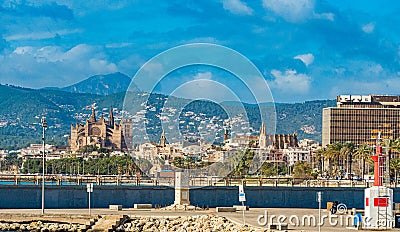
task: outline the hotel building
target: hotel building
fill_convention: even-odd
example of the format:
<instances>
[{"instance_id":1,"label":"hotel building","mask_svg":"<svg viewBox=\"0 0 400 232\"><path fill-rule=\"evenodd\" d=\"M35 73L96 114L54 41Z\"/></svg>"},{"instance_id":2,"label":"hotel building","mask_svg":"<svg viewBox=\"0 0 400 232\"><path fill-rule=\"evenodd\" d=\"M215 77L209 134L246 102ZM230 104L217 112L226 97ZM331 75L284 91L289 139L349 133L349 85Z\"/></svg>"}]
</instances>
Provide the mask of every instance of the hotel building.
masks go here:
<instances>
[{"instance_id":1,"label":"hotel building","mask_svg":"<svg viewBox=\"0 0 400 232\"><path fill-rule=\"evenodd\" d=\"M381 133L381 138L394 139L400 137L400 96L374 95L363 96L357 95L341 95L337 97L337 107L323 108L322 131L322 146L336 142L346 143L344 142L351 142L355 144L367 144L371 145L375 144L378 133Z\"/></svg>"}]
</instances>

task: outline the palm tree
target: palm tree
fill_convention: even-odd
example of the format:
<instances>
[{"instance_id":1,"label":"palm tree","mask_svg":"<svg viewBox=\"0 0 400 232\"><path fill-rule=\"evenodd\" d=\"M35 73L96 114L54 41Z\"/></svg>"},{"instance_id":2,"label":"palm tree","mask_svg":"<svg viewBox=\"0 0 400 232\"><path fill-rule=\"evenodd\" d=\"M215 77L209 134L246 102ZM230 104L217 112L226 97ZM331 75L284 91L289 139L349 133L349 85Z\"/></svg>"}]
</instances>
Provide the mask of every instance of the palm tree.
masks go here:
<instances>
[{"instance_id":1,"label":"palm tree","mask_svg":"<svg viewBox=\"0 0 400 232\"><path fill-rule=\"evenodd\" d=\"M395 139L397 140L385 139L383 141L382 147L388 149L387 151L390 159L391 157L392 159L392 151L397 152L395 153L400 153L400 138Z\"/></svg>"},{"instance_id":2,"label":"palm tree","mask_svg":"<svg viewBox=\"0 0 400 232\"><path fill-rule=\"evenodd\" d=\"M400 169L400 158L394 158L396 159L391 159L390 162L390 169L394 171L391 173L394 173L395 187L397 187L397 174Z\"/></svg>"},{"instance_id":3,"label":"palm tree","mask_svg":"<svg viewBox=\"0 0 400 232\"><path fill-rule=\"evenodd\" d=\"M319 171L323 172L323 165L324 167L323 163L324 153L326 149L327 148L321 148L317 150L316 150L314 154L315 158L315 159L318 163L318 166L317 167Z\"/></svg>"},{"instance_id":4,"label":"palm tree","mask_svg":"<svg viewBox=\"0 0 400 232\"><path fill-rule=\"evenodd\" d=\"M400 169L400 158L398 157L391 160L390 161L390 170L393 170L395 182L395 187L397 187L397 174ZM395 139L397 140L391 141L390 146L390 152L393 151L398 154L400 154L400 138ZM391 158L391 153L390 156Z\"/></svg>"},{"instance_id":5,"label":"palm tree","mask_svg":"<svg viewBox=\"0 0 400 232\"><path fill-rule=\"evenodd\" d=\"M364 179L365 169L365 165L366 161L372 162L371 155L372 151L373 152L372 148L366 144L362 144L355 150L354 157L356 159L362 160L362 179Z\"/></svg>"},{"instance_id":6,"label":"palm tree","mask_svg":"<svg viewBox=\"0 0 400 232\"><path fill-rule=\"evenodd\" d=\"M341 160L345 160L346 162L346 171L349 176L350 174L350 179L351 177L352 169L353 155L355 148L355 147L354 143L348 142L346 142L342 147L340 150L340 156Z\"/></svg>"},{"instance_id":7,"label":"palm tree","mask_svg":"<svg viewBox=\"0 0 400 232\"><path fill-rule=\"evenodd\" d=\"M397 138L397 139L391 142L391 149L398 154L400 153L400 138Z\"/></svg>"},{"instance_id":8,"label":"palm tree","mask_svg":"<svg viewBox=\"0 0 400 232\"><path fill-rule=\"evenodd\" d=\"M340 151L342 148L342 144L338 142L335 142L335 143L327 145L327 147L324 153L325 160L326 159L327 159L329 163L329 171L333 174L337 174L337 173L333 173L339 171L338 170L339 163L340 157ZM332 170L332 166L333 164L334 171Z\"/></svg>"}]
</instances>

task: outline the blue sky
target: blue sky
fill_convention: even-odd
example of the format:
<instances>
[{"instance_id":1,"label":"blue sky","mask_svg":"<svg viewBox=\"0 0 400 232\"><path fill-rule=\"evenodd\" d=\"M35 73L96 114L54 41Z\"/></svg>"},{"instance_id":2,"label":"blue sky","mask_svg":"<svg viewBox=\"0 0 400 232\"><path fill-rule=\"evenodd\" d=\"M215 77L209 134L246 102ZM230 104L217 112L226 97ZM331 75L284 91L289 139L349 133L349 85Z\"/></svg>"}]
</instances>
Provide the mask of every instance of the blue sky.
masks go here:
<instances>
[{"instance_id":1,"label":"blue sky","mask_svg":"<svg viewBox=\"0 0 400 232\"><path fill-rule=\"evenodd\" d=\"M104 74L119 71L131 76L148 60L159 53L176 46L196 42L219 44L234 49L251 60L260 70L269 85L276 102L296 102L315 99L331 99L340 94L399 94L400 78L400 2L384 0L369 1L361 0L259 0L246 2L238 0L169 1L95 0L76 1L66 0L20 0L12 1L4 0L0 6L0 83L36 88L48 86L65 86L75 83L95 74ZM204 76L208 79L218 79L228 75L202 68L187 71L186 78ZM182 71L175 76L183 76Z\"/></svg>"}]
</instances>

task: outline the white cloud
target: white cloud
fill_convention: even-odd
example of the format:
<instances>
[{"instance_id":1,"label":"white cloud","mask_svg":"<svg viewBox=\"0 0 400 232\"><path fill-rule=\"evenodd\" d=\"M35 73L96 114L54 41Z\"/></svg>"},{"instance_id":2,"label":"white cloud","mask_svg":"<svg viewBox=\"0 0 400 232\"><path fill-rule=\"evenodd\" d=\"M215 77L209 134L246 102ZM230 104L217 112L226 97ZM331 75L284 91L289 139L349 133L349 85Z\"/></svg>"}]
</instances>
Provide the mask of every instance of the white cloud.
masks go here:
<instances>
[{"instance_id":1,"label":"white cloud","mask_svg":"<svg viewBox=\"0 0 400 232\"><path fill-rule=\"evenodd\" d=\"M219 44L224 43L224 41L220 41L213 37L199 37L195 38L186 40L182 40L179 42L180 44L195 43L212 43Z\"/></svg>"},{"instance_id":2,"label":"white cloud","mask_svg":"<svg viewBox=\"0 0 400 232\"><path fill-rule=\"evenodd\" d=\"M117 72L118 70L117 66L113 63L111 63L108 61L104 59L100 59L94 58L89 60L89 64L91 69L96 73L100 73L101 74L106 73L110 73Z\"/></svg>"},{"instance_id":3,"label":"white cloud","mask_svg":"<svg viewBox=\"0 0 400 232\"><path fill-rule=\"evenodd\" d=\"M294 59L298 59L300 60L307 66L313 63L314 62L314 58L313 54L309 53L307 54L303 54L295 56Z\"/></svg>"},{"instance_id":4,"label":"white cloud","mask_svg":"<svg viewBox=\"0 0 400 232\"><path fill-rule=\"evenodd\" d=\"M58 35L65 35L79 33L83 31L79 29L74 29L70 30L64 29L66 30L45 31L41 31L25 33L20 33L9 35L4 37L7 41L26 40L37 40L53 38L57 36Z\"/></svg>"},{"instance_id":5,"label":"white cloud","mask_svg":"<svg viewBox=\"0 0 400 232\"><path fill-rule=\"evenodd\" d=\"M343 80L335 84L338 84L332 87L330 91L330 96L336 96L342 94L360 94L364 95L373 94L385 95L386 94L390 95L391 94L398 94L398 86L400 86L400 80L397 76L392 76L387 79L374 81L356 80Z\"/></svg>"},{"instance_id":6,"label":"white cloud","mask_svg":"<svg viewBox=\"0 0 400 232\"><path fill-rule=\"evenodd\" d=\"M299 74L294 70L287 70L284 72L282 72L278 70L273 70L272 69L271 74L274 78L274 80L270 81L269 84L273 89L277 89L283 92L292 93L299 93L303 94L308 92L311 84L311 77L310 77L305 74Z\"/></svg>"},{"instance_id":7,"label":"white cloud","mask_svg":"<svg viewBox=\"0 0 400 232\"><path fill-rule=\"evenodd\" d=\"M142 67L145 72L150 76L160 76L160 77L165 74L165 72L162 64L158 62L153 61L151 62L145 63Z\"/></svg>"},{"instance_id":8,"label":"white cloud","mask_svg":"<svg viewBox=\"0 0 400 232\"><path fill-rule=\"evenodd\" d=\"M253 26L252 32L256 34L261 34L266 32L266 28L264 27L257 26Z\"/></svg>"},{"instance_id":9,"label":"white cloud","mask_svg":"<svg viewBox=\"0 0 400 232\"><path fill-rule=\"evenodd\" d=\"M373 75L378 76L384 71L383 67L379 64L375 64L373 65L372 65L366 68L365 71L367 73L371 73Z\"/></svg>"},{"instance_id":10,"label":"white cloud","mask_svg":"<svg viewBox=\"0 0 400 232\"><path fill-rule=\"evenodd\" d=\"M381 78L384 76L390 76L389 72L383 68L381 64L372 61L368 61L359 60L355 61L350 61L348 71L352 76L356 77L369 78L369 79L374 78Z\"/></svg>"},{"instance_id":11,"label":"white cloud","mask_svg":"<svg viewBox=\"0 0 400 232\"><path fill-rule=\"evenodd\" d=\"M263 0L263 4L264 8L270 10L279 16L285 19L286 21L294 23L305 21L305 20L314 18L315 19L325 19L330 21L334 21L334 14L329 12L322 13L318 13L314 12L315 0Z\"/></svg>"},{"instance_id":12,"label":"white cloud","mask_svg":"<svg viewBox=\"0 0 400 232\"><path fill-rule=\"evenodd\" d=\"M119 1L111 0L103 0L101 1L95 0L75 1L67 0L57 0L56 2L60 5L64 5L73 10L75 15L83 16L95 11L108 10L112 10L110 11L121 9L129 5L133 5L137 4L137 1L127 0L117 0ZM54 2L54 0L43 0L39 1L33 0L26 1L30 4L34 4L38 5L48 3L46 4L50 4Z\"/></svg>"},{"instance_id":13,"label":"white cloud","mask_svg":"<svg viewBox=\"0 0 400 232\"><path fill-rule=\"evenodd\" d=\"M208 71L208 72L197 73L193 78L196 80L203 79L210 80L212 77L212 73Z\"/></svg>"},{"instance_id":14,"label":"white cloud","mask_svg":"<svg viewBox=\"0 0 400 232\"><path fill-rule=\"evenodd\" d=\"M290 22L299 22L311 17L313 13L314 9L314 0L263 0L263 6L267 9L272 11L279 16L283 17L286 20Z\"/></svg>"},{"instance_id":15,"label":"white cloud","mask_svg":"<svg viewBox=\"0 0 400 232\"><path fill-rule=\"evenodd\" d=\"M325 19L330 21L334 21L334 19L335 15L332 13L315 13L313 14L314 18L321 19Z\"/></svg>"},{"instance_id":16,"label":"white cloud","mask_svg":"<svg viewBox=\"0 0 400 232\"><path fill-rule=\"evenodd\" d=\"M12 52L15 54L19 55L28 54L32 54L32 53L34 49L33 47L29 46L20 46L22 47L18 47Z\"/></svg>"},{"instance_id":17,"label":"white cloud","mask_svg":"<svg viewBox=\"0 0 400 232\"><path fill-rule=\"evenodd\" d=\"M244 3L239 0L223 0L223 8L229 11L234 14L243 15L251 15L253 14L253 10Z\"/></svg>"},{"instance_id":18,"label":"white cloud","mask_svg":"<svg viewBox=\"0 0 400 232\"><path fill-rule=\"evenodd\" d=\"M121 42L123 43L114 43L106 44L105 47L108 48L114 49L115 48L123 48L127 47L132 46L135 44L133 43Z\"/></svg>"},{"instance_id":19,"label":"white cloud","mask_svg":"<svg viewBox=\"0 0 400 232\"><path fill-rule=\"evenodd\" d=\"M362 26L362 29L365 33L369 33L368 34L373 32L375 28L375 23L370 23L366 24Z\"/></svg>"},{"instance_id":20,"label":"white cloud","mask_svg":"<svg viewBox=\"0 0 400 232\"><path fill-rule=\"evenodd\" d=\"M137 54L132 54L127 57L119 61L117 65L119 68L120 72L125 73L130 75L134 75L135 73L147 60Z\"/></svg>"},{"instance_id":21,"label":"white cloud","mask_svg":"<svg viewBox=\"0 0 400 232\"><path fill-rule=\"evenodd\" d=\"M189 81L185 82L176 88L172 91L171 96L179 97L189 99L205 99L210 100L215 102L232 101L240 101L240 100L234 91L227 86L219 82L207 79L196 79Z\"/></svg>"},{"instance_id":22,"label":"white cloud","mask_svg":"<svg viewBox=\"0 0 400 232\"><path fill-rule=\"evenodd\" d=\"M65 86L82 80L94 74L101 74L114 72L118 71L117 65L109 61L108 57L103 52L101 47L92 46L84 44L80 44L68 50L58 46L48 46L42 47L24 46L18 47L12 52L5 55L0 68L0 79L2 83L10 83L32 88L48 86Z\"/></svg>"}]
</instances>

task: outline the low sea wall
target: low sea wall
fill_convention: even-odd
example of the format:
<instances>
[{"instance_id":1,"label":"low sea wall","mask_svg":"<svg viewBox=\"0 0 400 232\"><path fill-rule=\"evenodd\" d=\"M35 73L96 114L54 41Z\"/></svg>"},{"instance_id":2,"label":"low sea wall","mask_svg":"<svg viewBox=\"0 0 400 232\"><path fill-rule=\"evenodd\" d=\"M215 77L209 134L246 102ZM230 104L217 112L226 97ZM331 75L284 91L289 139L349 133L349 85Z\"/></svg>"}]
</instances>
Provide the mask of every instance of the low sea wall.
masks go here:
<instances>
[{"instance_id":1,"label":"low sea wall","mask_svg":"<svg viewBox=\"0 0 400 232\"><path fill-rule=\"evenodd\" d=\"M131 208L136 203L144 203L162 205L168 205L174 202L174 189L169 187L155 186L137 186L133 187L119 186L94 186L94 190L91 194L91 208L107 208L111 204L118 204ZM73 186L66 185L64 186L45 186L45 208L88 208L88 195L86 186ZM33 186L23 185L7 186L0 186L0 208L41 208L41 186Z\"/></svg>"},{"instance_id":2,"label":"low sea wall","mask_svg":"<svg viewBox=\"0 0 400 232\"><path fill-rule=\"evenodd\" d=\"M273 208L276 207L299 208L318 208L318 204L316 201L316 193L321 190L323 199L322 206L325 207L327 201L338 201L346 204L348 208L363 208L364 188L336 187L293 187L249 186L245 187L246 199L246 205L253 207ZM130 208L137 203L165 206L173 204L174 200L174 189L171 187L157 186L94 186L94 190L91 194L91 207L96 208L107 208L111 204L119 204L126 208ZM194 187L190 189L190 201L192 205L203 207L231 206L239 204L238 197L238 186L206 186L204 187ZM33 185L2 185L0 188L0 208L41 208L41 186ZM45 208L88 208L88 194L86 191L86 186L68 186L46 186L45 191ZM400 202L400 187L394 190L394 202Z\"/></svg>"},{"instance_id":3,"label":"low sea wall","mask_svg":"<svg viewBox=\"0 0 400 232\"><path fill-rule=\"evenodd\" d=\"M318 191L322 191L322 206L325 207L327 201L338 201L346 204L350 208L363 208L364 188L332 187L327 188L319 187L264 187L251 186L245 187L246 199L246 205L251 207L268 208L318 208L318 203L316 200L316 195ZM192 204L197 205L208 205L212 207L221 206L231 206L241 204L238 200L238 187L202 187L204 188L192 189L190 192L190 199ZM400 196L396 199L400 200Z\"/></svg>"}]
</instances>

